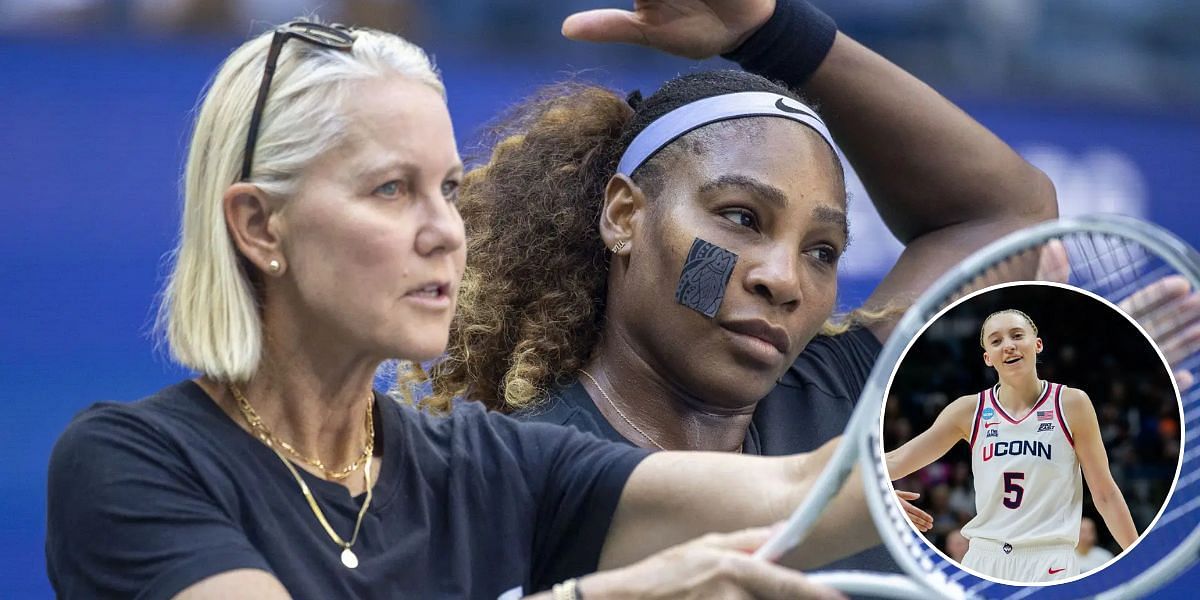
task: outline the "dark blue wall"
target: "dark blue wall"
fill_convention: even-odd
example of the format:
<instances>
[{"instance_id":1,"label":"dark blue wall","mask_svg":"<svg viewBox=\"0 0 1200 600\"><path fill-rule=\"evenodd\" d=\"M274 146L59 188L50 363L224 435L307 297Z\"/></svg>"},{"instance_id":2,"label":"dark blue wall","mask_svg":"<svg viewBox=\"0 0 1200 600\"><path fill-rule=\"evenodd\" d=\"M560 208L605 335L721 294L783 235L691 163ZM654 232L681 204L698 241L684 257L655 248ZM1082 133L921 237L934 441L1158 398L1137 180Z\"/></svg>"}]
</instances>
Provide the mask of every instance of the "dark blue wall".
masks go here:
<instances>
[{"instance_id":1,"label":"dark blue wall","mask_svg":"<svg viewBox=\"0 0 1200 600\"><path fill-rule=\"evenodd\" d=\"M162 41L0 39L0 385L0 580L6 597L49 596L43 561L45 467L52 442L74 413L96 399L135 399L186 375L168 362L147 336L164 256L173 241L178 211L178 181L190 116L198 93L233 43ZM1179 116L1065 107L1017 105L991 101L967 103L970 111L1056 178L1068 213L1105 207L1146 216L1171 228L1194 243L1200 239L1200 210L1194 205L1200 162L1200 121ZM461 142L468 142L482 122L538 84L562 78L563 72L596 66L578 58L570 65L549 57L479 61L465 55L440 55ZM851 306L865 295L894 246L871 244L870 220L856 223L858 262L847 265L842 305ZM614 76L615 67L586 76L624 88L639 86L647 91L686 63L647 59L637 72ZM1182 595L1186 582L1173 586Z\"/></svg>"}]
</instances>

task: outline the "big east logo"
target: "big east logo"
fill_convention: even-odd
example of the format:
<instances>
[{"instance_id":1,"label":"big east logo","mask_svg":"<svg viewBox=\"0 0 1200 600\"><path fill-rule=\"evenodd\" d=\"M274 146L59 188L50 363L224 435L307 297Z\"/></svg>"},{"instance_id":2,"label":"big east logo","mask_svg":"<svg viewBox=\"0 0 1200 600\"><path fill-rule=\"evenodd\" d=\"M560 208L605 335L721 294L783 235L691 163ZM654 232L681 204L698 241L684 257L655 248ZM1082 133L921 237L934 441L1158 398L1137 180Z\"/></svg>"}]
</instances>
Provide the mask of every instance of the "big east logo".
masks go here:
<instances>
[{"instance_id":1,"label":"big east logo","mask_svg":"<svg viewBox=\"0 0 1200 600\"><path fill-rule=\"evenodd\" d=\"M1016 440L1012 441L998 441L987 444L983 449L983 461L990 461L993 457L1012 456L1030 456L1041 457L1051 461L1052 445L1038 441L1033 441Z\"/></svg>"}]
</instances>

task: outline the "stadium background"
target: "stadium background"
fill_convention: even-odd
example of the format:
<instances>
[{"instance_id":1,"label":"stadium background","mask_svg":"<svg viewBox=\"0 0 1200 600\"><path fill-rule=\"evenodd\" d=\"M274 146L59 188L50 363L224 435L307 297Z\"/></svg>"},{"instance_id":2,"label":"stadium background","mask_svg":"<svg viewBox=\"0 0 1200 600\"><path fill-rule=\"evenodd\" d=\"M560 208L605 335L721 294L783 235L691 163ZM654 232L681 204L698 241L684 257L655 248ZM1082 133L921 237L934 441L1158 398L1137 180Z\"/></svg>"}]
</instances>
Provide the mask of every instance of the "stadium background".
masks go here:
<instances>
[{"instance_id":1,"label":"stadium background","mask_svg":"<svg viewBox=\"0 0 1200 600\"><path fill-rule=\"evenodd\" d=\"M302 13L399 31L429 49L444 72L461 149L468 155L485 120L538 86L573 75L624 89L651 91L666 78L698 65L636 48L575 44L558 38L560 19L577 9L619 5L596 0L455 0L0 0L0 345L0 579L3 597L49 597L43 559L45 470L51 444L73 414L95 400L137 398L184 376L148 337L153 302L178 223L178 184L190 119L197 96L226 53L246 36ZM1116 211L1161 223L1194 244L1200 241L1200 210L1195 203L1200 173L1200 11L1177 0L816 0L846 31L937 87L1049 174L1057 185L1063 214ZM852 245L842 267L841 307L855 307L889 265L900 248L873 214L866 195L852 177ZM1179 598L1200 581L1200 569L1168 589ZM716 59L704 67L729 66Z\"/></svg>"},{"instance_id":2,"label":"stadium background","mask_svg":"<svg viewBox=\"0 0 1200 600\"><path fill-rule=\"evenodd\" d=\"M1037 361L1040 378L1086 391L1095 407L1111 471L1126 500L1138 532L1145 532L1165 502L1177 470L1180 446L1179 404L1161 359L1143 335L1122 316L1095 299L1070 290L1042 285L1023 285L996 289L979 295L951 309L928 328L912 346L897 371L885 405L884 448L891 451L929 428L945 406L960 396L974 394L997 383L996 371L983 363L979 338L982 321L993 312L1012 307L1030 315L1045 346ZM917 503L934 517L934 527L924 535L944 552L946 535L976 516L969 447L961 442L939 461L895 483L896 488L923 494ZM1085 486L1083 514L1097 523L1098 543L1116 555L1120 552L1095 508Z\"/></svg>"}]
</instances>

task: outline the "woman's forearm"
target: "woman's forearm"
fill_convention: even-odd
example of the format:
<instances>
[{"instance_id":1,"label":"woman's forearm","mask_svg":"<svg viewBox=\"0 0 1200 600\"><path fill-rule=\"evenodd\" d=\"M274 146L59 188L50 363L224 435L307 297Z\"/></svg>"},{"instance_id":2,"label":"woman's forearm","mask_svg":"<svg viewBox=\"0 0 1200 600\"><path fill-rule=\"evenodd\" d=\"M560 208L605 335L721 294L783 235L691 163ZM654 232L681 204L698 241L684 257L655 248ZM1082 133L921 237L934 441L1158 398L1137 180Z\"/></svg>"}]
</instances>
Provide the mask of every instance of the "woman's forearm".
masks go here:
<instances>
[{"instance_id":1,"label":"woman's forearm","mask_svg":"<svg viewBox=\"0 0 1200 600\"><path fill-rule=\"evenodd\" d=\"M839 32L827 57L806 84L803 92L821 107L823 117L862 180L883 219L903 243L929 232L965 222L1009 220L1028 222L1053 218L1057 213L1054 187L1043 173L1023 159L1005 143L932 88L879 55Z\"/></svg>"},{"instance_id":2,"label":"woman's forearm","mask_svg":"<svg viewBox=\"0 0 1200 600\"><path fill-rule=\"evenodd\" d=\"M860 469L855 465L854 470L837 494L827 505L819 520L806 538L795 549L780 560L781 564L797 569L806 570L812 569L878 545L881 540L878 531L868 511ZM789 516L794 509L800 505L802 498L780 515L781 519Z\"/></svg>"},{"instance_id":3,"label":"woman's forearm","mask_svg":"<svg viewBox=\"0 0 1200 600\"><path fill-rule=\"evenodd\" d=\"M973 415L974 401L970 396L955 401L943 409L931 427L897 448L885 453L884 457L889 476L894 481L905 477L940 459L956 444L961 440L969 440L969 436L965 435L968 424Z\"/></svg>"},{"instance_id":4,"label":"woman's forearm","mask_svg":"<svg viewBox=\"0 0 1200 600\"><path fill-rule=\"evenodd\" d=\"M1123 550L1127 548L1137 539L1137 531L1127 504L1119 490L1115 488L1109 493L1094 496L1093 501L1110 533Z\"/></svg>"},{"instance_id":5,"label":"woman's forearm","mask_svg":"<svg viewBox=\"0 0 1200 600\"><path fill-rule=\"evenodd\" d=\"M885 465L890 478L894 481L904 478L921 467L917 466L910 466L903 458L905 450L903 446L892 451L885 453Z\"/></svg>"},{"instance_id":6,"label":"woman's forearm","mask_svg":"<svg viewBox=\"0 0 1200 600\"><path fill-rule=\"evenodd\" d=\"M787 518L804 499L838 445L837 439L810 453L785 457L750 457L721 453L659 453L647 458L637 467L626 486L601 553L601 569L628 565L658 551L710 532L727 532L749 527L768 526ZM785 564L799 568L818 566L877 544L879 537L868 515L860 478L853 474L829 505L805 544L786 557Z\"/></svg>"}]
</instances>

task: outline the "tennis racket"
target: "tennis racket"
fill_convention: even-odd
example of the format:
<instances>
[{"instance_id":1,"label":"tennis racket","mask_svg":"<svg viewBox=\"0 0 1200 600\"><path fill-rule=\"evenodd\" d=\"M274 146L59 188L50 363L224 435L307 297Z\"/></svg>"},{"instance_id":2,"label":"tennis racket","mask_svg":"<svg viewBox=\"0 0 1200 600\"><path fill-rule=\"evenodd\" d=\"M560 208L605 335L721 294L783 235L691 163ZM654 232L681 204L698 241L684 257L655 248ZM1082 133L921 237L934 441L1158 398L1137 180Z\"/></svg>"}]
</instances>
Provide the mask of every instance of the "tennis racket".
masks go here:
<instances>
[{"instance_id":1,"label":"tennis racket","mask_svg":"<svg viewBox=\"0 0 1200 600\"><path fill-rule=\"evenodd\" d=\"M1171 278L1177 285L1185 279L1192 291L1200 290L1200 254L1165 229L1136 219L1112 215L1096 215L1046 222L1017 232L984 247L942 277L907 310L883 348L844 433L843 440L802 505L755 556L772 561L801 542L858 462L861 468L869 510L888 550L907 576L847 571L810 574L811 579L850 593L890 598L1077 598L1081 597L1126 598L1143 596L1165 584L1200 559L1200 421L1200 323L1181 310L1179 298L1167 302L1146 290ZM1182 392L1183 415L1181 465L1175 487L1153 527L1142 535L1141 541L1105 569L1074 581L1050 585L1005 585L974 576L952 564L914 531L897 503L879 451L879 425L883 402L894 368L926 323L964 297L989 285L1022 280L1059 282L1087 290L1120 306L1155 340L1180 382L1196 381Z\"/></svg>"}]
</instances>

